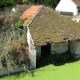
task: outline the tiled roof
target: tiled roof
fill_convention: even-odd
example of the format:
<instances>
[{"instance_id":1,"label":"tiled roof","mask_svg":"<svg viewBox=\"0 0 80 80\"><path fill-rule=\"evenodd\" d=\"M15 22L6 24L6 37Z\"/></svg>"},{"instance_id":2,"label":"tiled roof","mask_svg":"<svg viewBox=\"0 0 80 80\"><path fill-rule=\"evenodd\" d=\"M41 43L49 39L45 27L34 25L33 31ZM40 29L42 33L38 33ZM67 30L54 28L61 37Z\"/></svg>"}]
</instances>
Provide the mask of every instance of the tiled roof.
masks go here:
<instances>
[{"instance_id":1,"label":"tiled roof","mask_svg":"<svg viewBox=\"0 0 80 80\"><path fill-rule=\"evenodd\" d=\"M68 40L76 40L80 39L80 24L64 17L58 13L51 9L44 6L43 6L37 15L29 26L30 32L36 46L37 45L46 45L46 43L52 43L65 42L65 40L63 39L68 38Z\"/></svg>"},{"instance_id":2,"label":"tiled roof","mask_svg":"<svg viewBox=\"0 0 80 80\"><path fill-rule=\"evenodd\" d=\"M77 4L75 5L79 7L80 5L80 0L71 0L75 3L73 4Z\"/></svg>"},{"instance_id":3,"label":"tiled roof","mask_svg":"<svg viewBox=\"0 0 80 80\"><path fill-rule=\"evenodd\" d=\"M37 6L33 6L26 10L20 17L23 21L24 21L23 26L26 26L29 21L33 19L38 12L42 6L43 5L35 5Z\"/></svg>"}]
</instances>

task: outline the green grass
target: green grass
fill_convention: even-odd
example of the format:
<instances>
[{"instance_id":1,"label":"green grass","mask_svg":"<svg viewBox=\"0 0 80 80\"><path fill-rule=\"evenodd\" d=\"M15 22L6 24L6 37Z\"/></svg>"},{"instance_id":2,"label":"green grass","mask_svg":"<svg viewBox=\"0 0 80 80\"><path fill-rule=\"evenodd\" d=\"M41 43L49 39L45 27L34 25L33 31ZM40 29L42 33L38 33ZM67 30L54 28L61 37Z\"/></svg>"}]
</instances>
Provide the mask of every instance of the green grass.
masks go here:
<instances>
[{"instance_id":1,"label":"green grass","mask_svg":"<svg viewBox=\"0 0 80 80\"><path fill-rule=\"evenodd\" d=\"M13 75L7 76L0 78L0 80L80 80L80 60L78 61L77 61L70 63L65 63L64 65L56 66L52 64L50 64L46 66L39 68L33 71L34 73L34 77L29 76L29 75L24 72L21 72L23 73Z\"/></svg>"}]
</instances>

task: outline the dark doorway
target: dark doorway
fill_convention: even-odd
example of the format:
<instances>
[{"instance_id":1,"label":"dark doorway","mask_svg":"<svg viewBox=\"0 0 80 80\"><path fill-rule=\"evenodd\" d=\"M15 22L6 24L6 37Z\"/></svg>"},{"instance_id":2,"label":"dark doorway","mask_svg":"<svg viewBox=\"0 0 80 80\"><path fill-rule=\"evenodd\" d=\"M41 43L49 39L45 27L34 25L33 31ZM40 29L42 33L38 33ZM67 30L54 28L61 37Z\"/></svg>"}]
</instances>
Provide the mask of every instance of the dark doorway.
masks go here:
<instances>
[{"instance_id":1,"label":"dark doorway","mask_svg":"<svg viewBox=\"0 0 80 80\"><path fill-rule=\"evenodd\" d=\"M52 45L48 44L44 46L41 46L41 56L45 56L44 57L51 54L51 46Z\"/></svg>"}]
</instances>

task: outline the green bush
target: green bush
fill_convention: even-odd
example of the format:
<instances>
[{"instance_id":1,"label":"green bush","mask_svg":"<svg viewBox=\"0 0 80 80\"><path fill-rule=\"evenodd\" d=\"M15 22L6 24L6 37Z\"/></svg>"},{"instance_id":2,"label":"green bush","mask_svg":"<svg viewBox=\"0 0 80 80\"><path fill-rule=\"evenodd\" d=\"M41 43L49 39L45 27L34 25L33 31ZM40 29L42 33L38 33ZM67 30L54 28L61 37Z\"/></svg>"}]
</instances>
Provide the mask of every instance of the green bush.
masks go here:
<instances>
[{"instance_id":1,"label":"green bush","mask_svg":"<svg viewBox=\"0 0 80 80\"><path fill-rule=\"evenodd\" d=\"M26 40L25 38L22 42L22 45L26 46L27 44Z\"/></svg>"},{"instance_id":2,"label":"green bush","mask_svg":"<svg viewBox=\"0 0 80 80\"><path fill-rule=\"evenodd\" d=\"M14 0L0 0L0 7L2 7L2 8L6 6L13 6L15 4Z\"/></svg>"},{"instance_id":3,"label":"green bush","mask_svg":"<svg viewBox=\"0 0 80 80\"><path fill-rule=\"evenodd\" d=\"M20 27L19 26L22 26L22 21L18 19L20 19L21 12L17 11L16 12L13 12L9 9L6 10L6 16L5 19L3 23L5 24L3 26L6 26L8 29L14 29L14 28L18 28L16 26ZM15 26L15 25L17 25ZM17 23L16 23L17 22Z\"/></svg>"},{"instance_id":4,"label":"green bush","mask_svg":"<svg viewBox=\"0 0 80 80\"><path fill-rule=\"evenodd\" d=\"M23 4L27 4L28 2L28 0L23 0L22 2Z\"/></svg>"},{"instance_id":5,"label":"green bush","mask_svg":"<svg viewBox=\"0 0 80 80\"><path fill-rule=\"evenodd\" d=\"M16 24L17 29L18 28L22 28L23 26L23 22L20 18L20 21L19 19L17 23Z\"/></svg>"}]
</instances>

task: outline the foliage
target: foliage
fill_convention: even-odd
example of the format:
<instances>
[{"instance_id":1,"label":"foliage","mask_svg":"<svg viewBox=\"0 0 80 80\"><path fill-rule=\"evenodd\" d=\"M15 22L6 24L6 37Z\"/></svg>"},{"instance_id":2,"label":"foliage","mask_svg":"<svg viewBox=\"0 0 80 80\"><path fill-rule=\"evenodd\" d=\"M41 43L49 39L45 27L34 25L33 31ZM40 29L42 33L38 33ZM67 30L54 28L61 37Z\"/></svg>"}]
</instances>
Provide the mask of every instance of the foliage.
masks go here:
<instances>
[{"instance_id":1,"label":"foliage","mask_svg":"<svg viewBox=\"0 0 80 80\"><path fill-rule=\"evenodd\" d=\"M4 22L4 24L7 28L8 26L8 28L13 26L14 27L16 23L16 21L17 23L21 14L22 13L18 11L14 12L10 11L12 10L6 10L6 14ZM20 21L19 20L19 22L20 22Z\"/></svg>"},{"instance_id":2,"label":"foliage","mask_svg":"<svg viewBox=\"0 0 80 80\"><path fill-rule=\"evenodd\" d=\"M5 15L1 15L0 18L0 25L3 25L4 19L5 19Z\"/></svg>"},{"instance_id":3,"label":"foliage","mask_svg":"<svg viewBox=\"0 0 80 80\"><path fill-rule=\"evenodd\" d=\"M21 29L15 26L16 22L19 21L19 17L21 14L22 13L18 11L14 12L13 12L9 9L7 9L6 12L5 18L3 19L2 26L0 28L0 71L4 70L2 69L7 69L8 71L8 72L12 71L14 67L19 67L20 64L20 62L22 67L22 63L19 61L24 60L24 54L22 57L21 54L24 53L22 50L21 48L20 51L23 53L18 52L16 52L17 47L21 47L18 43L18 41L20 38L24 40L21 41L21 46L22 44L25 48L27 46L26 43L26 29L24 30L25 29ZM16 45L15 47L15 44L12 48L12 42L17 44ZM18 26L21 26L23 24L19 24L22 22L19 22ZM15 55L19 54L18 55L18 56ZM20 58L21 59L18 58L19 56ZM2 17L4 17L3 15ZM7 73L9 74L11 73Z\"/></svg>"},{"instance_id":4,"label":"foliage","mask_svg":"<svg viewBox=\"0 0 80 80\"><path fill-rule=\"evenodd\" d=\"M20 18L16 24L15 24L17 28L19 28L23 27L23 22Z\"/></svg>"},{"instance_id":5,"label":"foliage","mask_svg":"<svg viewBox=\"0 0 80 80\"><path fill-rule=\"evenodd\" d=\"M49 7L55 8L58 3L60 0L5 0L7 1L3 0L0 0L0 5L1 7L5 6L3 7L8 6L12 6L16 4L29 4L27 5L34 4L42 4L46 6L51 6Z\"/></svg>"},{"instance_id":6,"label":"foliage","mask_svg":"<svg viewBox=\"0 0 80 80\"><path fill-rule=\"evenodd\" d=\"M14 1L15 0L0 0L0 5L1 7L6 6L11 6L15 4Z\"/></svg>"},{"instance_id":7,"label":"foliage","mask_svg":"<svg viewBox=\"0 0 80 80\"><path fill-rule=\"evenodd\" d=\"M22 41L25 41L26 37L25 38L26 34L24 31L25 30L21 30L19 29L15 30L15 29L11 31L9 28L8 30L5 31L7 32L1 31L0 32L1 32L0 35L0 49L2 52L0 54L0 71L4 69L3 68L9 69L7 70L10 71L14 69L12 68L19 67L19 64L21 68L22 64L21 60L22 62L22 60L25 61L24 58L24 54L23 53L25 52L21 51L23 50L18 48L23 46L20 45L23 45L25 47L27 47L22 44ZM19 38L23 38L24 39L20 42L18 42ZM16 52L19 51L20 50L20 52ZM16 42L15 40L16 37ZM26 42L25 43L26 45Z\"/></svg>"},{"instance_id":8,"label":"foliage","mask_svg":"<svg viewBox=\"0 0 80 80\"><path fill-rule=\"evenodd\" d=\"M28 0L22 0L23 5L24 4L28 4Z\"/></svg>"},{"instance_id":9,"label":"foliage","mask_svg":"<svg viewBox=\"0 0 80 80\"><path fill-rule=\"evenodd\" d=\"M33 0L31 2L33 1L33 3L38 4L42 4L46 6L51 6L49 7L55 8L58 3L60 0Z\"/></svg>"}]
</instances>

